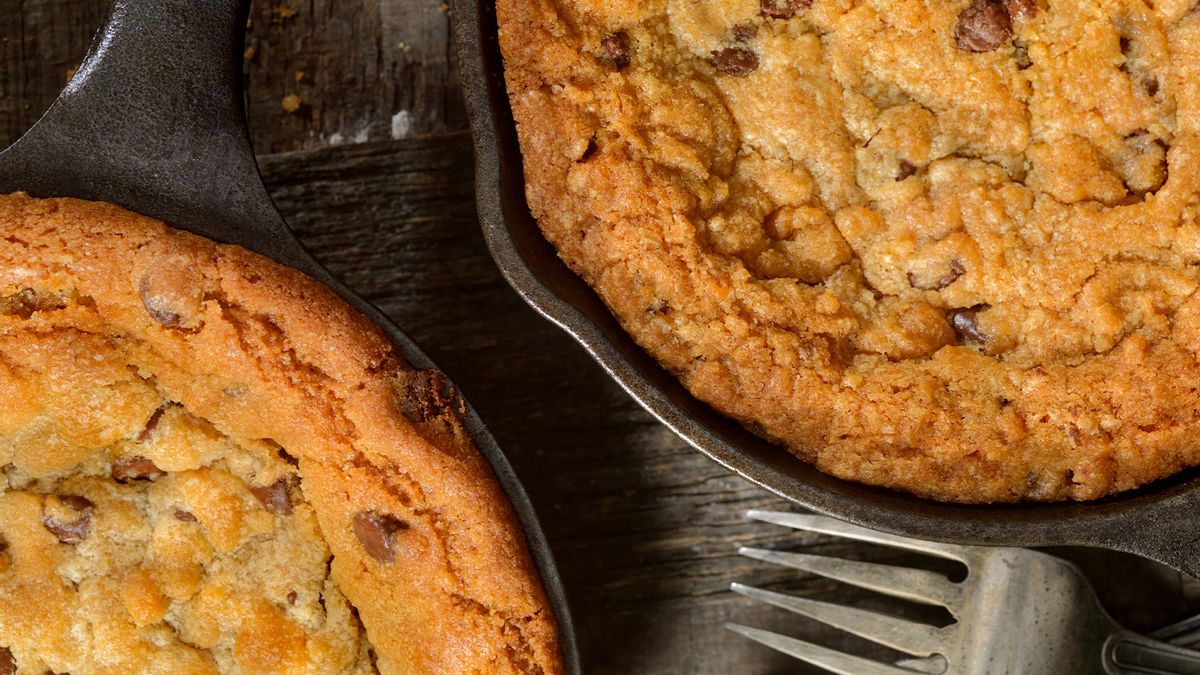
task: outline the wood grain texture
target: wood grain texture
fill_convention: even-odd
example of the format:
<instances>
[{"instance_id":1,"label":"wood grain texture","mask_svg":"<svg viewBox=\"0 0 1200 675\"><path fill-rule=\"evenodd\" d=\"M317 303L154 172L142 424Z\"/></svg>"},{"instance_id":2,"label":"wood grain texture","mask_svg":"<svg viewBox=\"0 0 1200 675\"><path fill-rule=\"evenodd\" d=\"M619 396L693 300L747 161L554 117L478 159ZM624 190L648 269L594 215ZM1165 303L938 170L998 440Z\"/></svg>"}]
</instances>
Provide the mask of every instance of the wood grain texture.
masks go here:
<instances>
[{"instance_id":1,"label":"wood grain texture","mask_svg":"<svg viewBox=\"0 0 1200 675\"><path fill-rule=\"evenodd\" d=\"M467 122L450 41L449 8L440 0L273 0L253 3L247 32L244 83L252 137L259 152L272 153L467 129ZM32 125L51 104L81 60L107 12L110 0L0 0L0 143L9 144ZM285 99L295 96L295 111L285 110Z\"/></svg>"},{"instance_id":2,"label":"wood grain texture","mask_svg":"<svg viewBox=\"0 0 1200 675\"><path fill-rule=\"evenodd\" d=\"M107 2L100 0L0 0L0 142L7 146L37 120L63 88L89 46L91 39L107 12Z\"/></svg>"},{"instance_id":3,"label":"wood grain texture","mask_svg":"<svg viewBox=\"0 0 1200 675\"><path fill-rule=\"evenodd\" d=\"M568 588L588 673L818 673L723 630L726 620L755 625L854 652L885 658L890 652L803 619L749 601L726 591L732 580L944 622L946 614L893 602L863 591L743 559L734 553L738 545L776 547L902 564L921 564L917 556L747 522L741 514L748 508L788 508L784 502L723 470L678 440L637 406L571 339L530 310L503 282L486 252L473 207L471 150L448 41L446 17L432 0L256 2L248 44L256 48L246 72L251 128L268 186L285 215L318 258L402 325L455 381L479 410L522 478L540 514ZM33 121L58 92L102 17L105 0L0 0L0 134L10 141ZM1129 556L1074 549L1059 552L1083 564L1115 615L1135 629L1151 629L1197 607L1200 588L1167 569ZM408 135L392 141L394 116L409 111ZM282 98L294 93L304 101L295 115L282 112Z\"/></svg>"},{"instance_id":4,"label":"wood grain texture","mask_svg":"<svg viewBox=\"0 0 1200 675\"><path fill-rule=\"evenodd\" d=\"M350 3L343 0L287 0L253 3L247 41L246 93L253 138L260 152L275 152L395 138L467 128L449 43L449 8L440 0L370 0ZM298 96L300 108L288 114L282 104L287 96Z\"/></svg>"}]
</instances>

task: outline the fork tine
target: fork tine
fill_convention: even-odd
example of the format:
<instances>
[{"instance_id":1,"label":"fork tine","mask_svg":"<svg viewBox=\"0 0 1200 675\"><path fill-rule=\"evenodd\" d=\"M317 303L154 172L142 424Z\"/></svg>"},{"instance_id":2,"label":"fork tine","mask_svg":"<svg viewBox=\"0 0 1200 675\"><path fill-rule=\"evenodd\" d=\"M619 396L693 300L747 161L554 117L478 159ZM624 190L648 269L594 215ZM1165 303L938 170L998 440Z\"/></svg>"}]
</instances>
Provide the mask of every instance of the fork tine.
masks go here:
<instances>
[{"instance_id":1,"label":"fork tine","mask_svg":"<svg viewBox=\"0 0 1200 675\"><path fill-rule=\"evenodd\" d=\"M855 656L800 640L763 630L734 623L725 623L726 628L771 648L813 665L841 675L909 675L915 671L901 668Z\"/></svg>"},{"instance_id":2,"label":"fork tine","mask_svg":"<svg viewBox=\"0 0 1200 675\"><path fill-rule=\"evenodd\" d=\"M831 557L744 547L737 550L743 556L800 570L896 597L951 608L960 604L961 588L939 573L918 569L881 564L862 562Z\"/></svg>"},{"instance_id":3,"label":"fork tine","mask_svg":"<svg viewBox=\"0 0 1200 675\"><path fill-rule=\"evenodd\" d=\"M823 516L786 512L751 510L746 515L750 518L786 527L837 536L914 551L965 562L971 547L920 540L878 532Z\"/></svg>"},{"instance_id":4,"label":"fork tine","mask_svg":"<svg viewBox=\"0 0 1200 675\"><path fill-rule=\"evenodd\" d=\"M799 614L861 637L904 652L920 656L928 656L938 651L945 641L940 628L866 610L786 595L743 585L736 582L730 585L732 590L738 593Z\"/></svg>"}]
</instances>

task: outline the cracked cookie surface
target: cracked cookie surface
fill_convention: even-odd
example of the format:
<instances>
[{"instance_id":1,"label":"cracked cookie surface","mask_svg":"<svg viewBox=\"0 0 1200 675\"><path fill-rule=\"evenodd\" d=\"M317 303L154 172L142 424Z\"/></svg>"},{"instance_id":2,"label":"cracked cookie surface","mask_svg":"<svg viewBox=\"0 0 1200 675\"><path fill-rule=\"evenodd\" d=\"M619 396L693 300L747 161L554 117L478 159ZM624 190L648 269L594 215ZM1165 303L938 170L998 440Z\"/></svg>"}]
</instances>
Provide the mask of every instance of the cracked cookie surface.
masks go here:
<instances>
[{"instance_id":1,"label":"cracked cookie surface","mask_svg":"<svg viewBox=\"0 0 1200 675\"><path fill-rule=\"evenodd\" d=\"M0 199L0 672L183 673L561 672L553 619L507 499L459 422L460 399L437 371L414 371L398 361L379 331L313 281L236 247L217 245L108 205L10 195Z\"/></svg>"},{"instance_id":2,"label":"cracked cookie surface","mask_svg":"<svg viewBox=\"0 0 1200 675\"><path fill-rule=\"evenodd\" d=\"M1200 15L1193 0L1144 3L1133 0L500 0L497 7L507 83L522 147L530 208L564 260L596 289L632 336L699 397L833 475L944 500L966 502L1091 499L1141 485L1200 462L1198 379L1200 256L1198 129L1200 114Z\"/></svg>"}]
</instances>

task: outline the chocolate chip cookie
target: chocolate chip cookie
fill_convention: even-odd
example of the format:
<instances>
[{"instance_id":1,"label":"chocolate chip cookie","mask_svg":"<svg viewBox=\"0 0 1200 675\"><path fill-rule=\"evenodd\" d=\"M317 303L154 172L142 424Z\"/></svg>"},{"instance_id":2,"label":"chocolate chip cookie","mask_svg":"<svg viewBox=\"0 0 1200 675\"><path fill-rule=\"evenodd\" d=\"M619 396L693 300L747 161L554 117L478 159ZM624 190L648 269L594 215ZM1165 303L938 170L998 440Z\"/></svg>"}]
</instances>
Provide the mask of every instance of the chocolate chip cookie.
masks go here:
<instances>
[{"instance_id":1,"label":"chocolate chip cookie","mask_svg":"<svg viewBox=\"0 0 1200 675\"><path fill-rule=\"evenodd\" d=\"M1200 463L1200 300L1200 160L1200 14L1194 0L868 0L499 0L497 7L507 83L525 163L528 202L543 231L569 265L594 287L632 336L701 399L832 475L952 502L1090 499L1130 489Z\"/></svg>"},{"instance_id":2,"label":"chocolate chip cookie","mask_svg":"<svg viewBox=\"0 0 1200 675\"><path fill-rule=\"evenodd\" d=\"M13 195L0 198L0 673L279 673L561 672L554 621L508 501L458 420L462 402L438 372L415 371L399 360L378 330L317 283L240 248L218 245L109 205Z\"/></svg>"}]
</instances>

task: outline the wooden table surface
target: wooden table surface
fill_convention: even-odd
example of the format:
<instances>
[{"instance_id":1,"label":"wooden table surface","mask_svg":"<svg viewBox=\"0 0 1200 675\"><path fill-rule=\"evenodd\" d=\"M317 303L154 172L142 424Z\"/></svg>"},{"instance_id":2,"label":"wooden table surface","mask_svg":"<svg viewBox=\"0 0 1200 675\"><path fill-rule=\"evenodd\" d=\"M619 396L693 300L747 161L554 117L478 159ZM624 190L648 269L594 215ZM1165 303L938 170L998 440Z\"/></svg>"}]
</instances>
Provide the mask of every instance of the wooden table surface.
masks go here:
<instances>
[{"instance_id":1,"label":"wooden table surface","mask_svg":"<svg viewBox=\"0 0 1200 675\"><path fill-rule=\"evenodd\" d=\"M438 0L291 0L254 3L247 43L245 83L252 133L268 187L285 215L317 258L406 329L474 403L521 476L540 515L569 593L587 673L744 673L815 672L723 630L726 620L761 626L857 653L886 657L887 650L734 595L726 589L733 580L945 622L946 613L907 606L825 580L742 559L734 553L738 545L786 548L879 561L917 563L912 556L746 522L742 513L749 508L788 509L788 503L727 472L684 444L642 410L568 337L529 309L502 281L484 247L474 212L472 150L450 43L449 8ZM107 0L0 0L0 142L9 143L32 124L66 83L104 16ZM1135 629L1149 629L1199 609L1196 583L1150 562L1106 552L1062 551L1085 566L1113 614Z\"/></svg>"}]
</instances>

